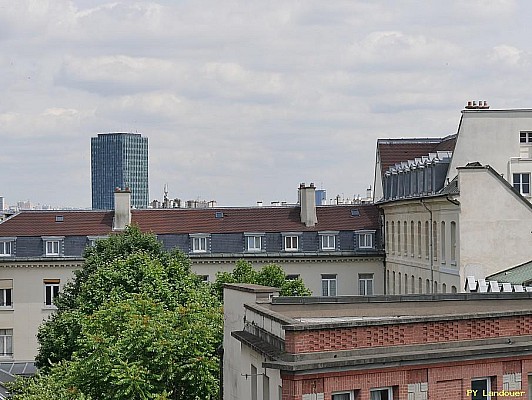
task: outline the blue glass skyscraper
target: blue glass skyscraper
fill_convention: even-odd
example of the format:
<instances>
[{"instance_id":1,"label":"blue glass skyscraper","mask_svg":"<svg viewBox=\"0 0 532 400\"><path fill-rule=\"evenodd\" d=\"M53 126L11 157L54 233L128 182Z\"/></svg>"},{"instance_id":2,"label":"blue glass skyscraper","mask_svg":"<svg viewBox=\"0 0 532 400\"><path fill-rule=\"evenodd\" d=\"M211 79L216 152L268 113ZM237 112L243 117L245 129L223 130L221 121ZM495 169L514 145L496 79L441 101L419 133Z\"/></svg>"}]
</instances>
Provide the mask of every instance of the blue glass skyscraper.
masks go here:
<instances>
[{"instance_id":1,"label":"blue glass skyscraper","mask_svg":"<svg viewBox=\"0 0 532 400\"><path fill-rule=\"evenodd\" d=\"M92 191L92 209L109 210L114 209L114 194L115 188L129 188L131 192L131 205L135 208L146 208L149 202L148 181L148 139L140 134L126 133L107 133L91 138L91 169Z\"/></svg>"}]
</instances>

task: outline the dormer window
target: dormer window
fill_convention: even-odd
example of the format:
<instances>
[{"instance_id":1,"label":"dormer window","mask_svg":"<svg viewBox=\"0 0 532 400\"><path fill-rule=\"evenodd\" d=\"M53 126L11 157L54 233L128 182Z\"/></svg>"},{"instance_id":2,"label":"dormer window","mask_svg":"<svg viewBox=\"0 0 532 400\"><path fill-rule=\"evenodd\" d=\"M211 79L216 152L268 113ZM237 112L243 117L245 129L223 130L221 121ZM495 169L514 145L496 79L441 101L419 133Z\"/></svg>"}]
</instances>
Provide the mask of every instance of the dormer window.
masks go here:
<instances>
[{"instance_id":1,"label":"dormer window","mask_svg":"<svg viewBox=\"0 0 532 400\"><path fill-rule=\"evenodd\" d=\"M245 233L244 236L245 236L246 248L245 250L248 252L259 252L263 251L263 239L264 233Z\"/></svg>"},{"instance_id":2,"label":"dormer window","mask_svg":"<svg viewBox=\"0 0 532 400\"><path fill-rule=\"evenodd\" d=\"M191 247L192 253L207 253L209 250L209 245L208 247L209 241L208 242L209 236L210 235L206 234L192 234L190 235L191 241Z\"/></svg>"},{"instance_id":3,"label":"dormer window","mask_svg":"<svg viewBox=\"0 0 532 400\"><path fill-rule=\"evenodd\" d=\"M320 242L320 250L325 251L335 251L336 249L336 240L338 233L337 231L333 232L334 231L321 231L323 232L319 232Z\"/></svg>"},{"instance_id":4,"label":"dormer window","mask_svg":"<svg viewBox=\"0 0 532 400\"><path fill-rule=\"evenodd\" d=\"M365 230L361 231L356 231L355 233L357 236L358 244L358 248L361 249L373 249L374 247L374 239L375 231L373 230Z\"/></svg>"},{"instance_id":5,"label":"dormer window","mask_svg":"<svg viewBox=\"0 0 532 400\"><path fill-rule=\"evenodd\" d=\"M0 238L0 257L10 257L14 255L15 239L16 238Z\"/></svg>"},{"instance_id":6,"label":"dormer window","mask_svg":"<svg viewBox=\"0 0 532 400\"><path fill-rule=\"evenodd\" d=\"M295 252L300 250L299 243L299 237L302 233L283 233L284 251L291 252Z\"/></svg>"},{"instance_id":7,"label":"dormer window","mask_svg":"<svg viewBox=\"0 0 532 400\"><path fill-rule=\"evenodd\" d=\"M44 246L44 255L47 256L61 256L63 253L63 243L64 237L57 237L53 236L55 237L42 237L43 242Z\"/></svg>"}]
</instances>

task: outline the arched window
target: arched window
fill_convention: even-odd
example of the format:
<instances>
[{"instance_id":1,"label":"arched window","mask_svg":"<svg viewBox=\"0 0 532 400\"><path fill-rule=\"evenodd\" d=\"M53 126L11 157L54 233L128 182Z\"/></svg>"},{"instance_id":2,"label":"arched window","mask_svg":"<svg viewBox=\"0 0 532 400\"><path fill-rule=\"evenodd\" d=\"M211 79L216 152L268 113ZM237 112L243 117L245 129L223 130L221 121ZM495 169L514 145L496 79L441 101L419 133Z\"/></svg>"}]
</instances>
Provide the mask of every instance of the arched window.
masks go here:
<instances>
[{"instance_id":1,"label":"arched window","mask_svg":"<svg viewBox=\"0 0 532 400\"><path fill-rule=\"evenodd\" d=\"M440 231L441 231L440 237L441 249L441 262L442 264L446 262L446 233L445 229L446 225L444 221L441 222L441 227Z\"/></svg>"},{"instance_id":2,"label":"arched window","mask_svg":"<svg viewBox=\"0 0 532 400\"><path fill-rule=\"evenodd\" d=\"M425 223L425 258L428 259L429 257L429 251L430 237L430 233L429 229L430 229L428 220Z\"/></svg>"},{"instance_id":3,"label":"arched window","mask_svg":"<svg viewBox=\"0 0 532 400\"><path fill-rule=\"evenodd\" d=\"M417 237L418 247L417 245L418 258L421 258L422 254L422 226L421 221L418 221L417 232Z\"/></svg>"},{"instance_id":4,"label":"arched window","mask_svg":"<svg viewBox=\"0 0 532 400\"><path fill-rule=\"evenodd\" d=\"M410 249L411 257L414 257L415 249L415 234L414 221L411 221L410 226Z\"/></svg>"},{"instance_id":5,"label":"arched window","mask_svg":"<svg viewBox=\"0 0 532 400\"><path fill-rule=\"evenodd\" d=\"M452 220L450 228L450 237L451 263L456 263L456 249L457 245L456 228L456 222Z\"/></svg>"},{"instance_id":6,"label":"arched window","mask_svg":"<svg viewBox=\"0 0 532 400\"><path fill-rule=\"evenodd\" d=\"M407 225L407 221L404 221L403 225L404 237L404 247L403 252L405 256L407 255L408 251L408 240Z\"/></svg>"},{"instance_id":7,"label":"arched window","mask_svg":"<svg viewBox=\"0 0 532 400\"><path fill-rule=\"evenodd\" d=\"M391 226L391 247L392 255L395 251L395 225L394 221L392 221Z\"/></svg>"},{"instance_id":8,"label":"arched window","mask_svg":"<svg viewBox=\"0 0 532 400\"><path fill-rule=\"evenodd\" d=\"M436 261L437 261L438 257L438 235L437 222L434 221L433 224L433 260Z\"/></svg>"}]
</instances>

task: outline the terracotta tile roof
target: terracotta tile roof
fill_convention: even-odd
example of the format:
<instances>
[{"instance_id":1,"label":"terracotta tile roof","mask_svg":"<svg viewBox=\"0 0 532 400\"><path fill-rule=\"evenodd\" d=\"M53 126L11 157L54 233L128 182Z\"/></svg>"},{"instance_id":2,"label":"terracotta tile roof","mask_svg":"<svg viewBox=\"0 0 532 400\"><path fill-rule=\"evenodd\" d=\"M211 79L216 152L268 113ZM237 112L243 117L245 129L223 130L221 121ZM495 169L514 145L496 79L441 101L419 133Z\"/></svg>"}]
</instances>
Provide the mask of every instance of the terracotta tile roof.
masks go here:
<instances>
[{"instance_id":1,"label":"terracotta tile roof","mask_svg":"<svg viewBox=\"0 0 532 400\"><path fill-rule=\"evenodd\" d=\"M422 138L400 139L379 139L377 143L377 151L379 155L381 163L381 174L387 171L389 167L401 162L415 159L417 157L427 156L429 153L439 151L454 151L456 143L456 135L451 135L444 138Z\"/></svg>"},{"instance_id":2,"label":"terracotta tile roof","mask_svg":"<svg viewBox=\"0 0 532 400\"><path fill-rule=\"evenodd\" d=\"M56 210L52 211L22 211L5 220L0 223L0 236L75 236L106 235L111 231L112 227L113 212L109 211L65 211ZM63 222L56 222L56 217L63 217Z\"/></svg>"},{"instance_id":3,"label":"terracotta tile roof","mask_svg":"<svg viewBox=\"0 0 532 400\"><path fill-rule=\"evenodd\" d=\"M198 233L275 232L300 231L347 230L378 229L378 211L375 205L343 205L317 207L318 222L315 227L308 228L300 222L299 207L210 208L206 209L152 209L132 211L132 222L138 224L143 231L149 231L157 234ZM106 235L112 232L113 211L23 211L0 223L0 236L62 236L79 235L83 236ZM351 216L352 209L360 211L358 216ZM223 212L223 218L216 218L216 212ZM56 222L56 216L63 216L63 222Z\"/></svg>"}]
</instances>

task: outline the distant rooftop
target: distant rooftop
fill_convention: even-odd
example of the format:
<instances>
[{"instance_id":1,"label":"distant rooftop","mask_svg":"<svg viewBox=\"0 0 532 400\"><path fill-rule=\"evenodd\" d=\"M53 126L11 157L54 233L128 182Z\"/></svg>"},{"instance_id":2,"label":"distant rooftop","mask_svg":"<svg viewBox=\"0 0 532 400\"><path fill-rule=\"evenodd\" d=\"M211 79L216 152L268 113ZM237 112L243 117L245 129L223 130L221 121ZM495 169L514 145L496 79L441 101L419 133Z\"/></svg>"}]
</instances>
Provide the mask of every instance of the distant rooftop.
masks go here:
<instances>
[{"instance_id":1,"label":"distant rooftop","mask_svg":"<svg viewBox=\"0 0 532 400\"><path fill-rule=\"evenodd\" d=\"M379 139L377 142L377 150L379 154L381 163L381 174L388 170L390 166L409 160L422 157L438 151L454 151L457 135L453 134L442 138L409 138L387 139Z\"/></svg>"}]
</instances>

